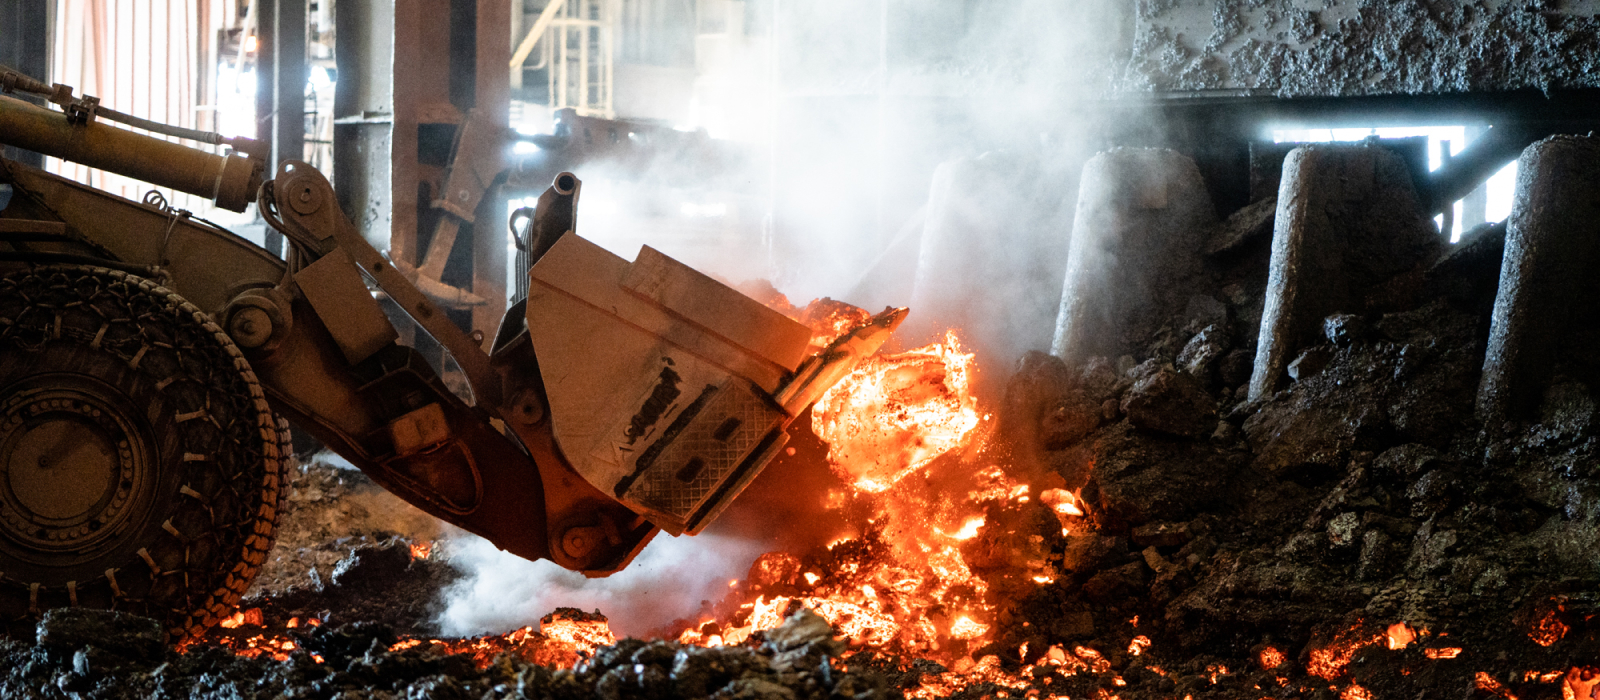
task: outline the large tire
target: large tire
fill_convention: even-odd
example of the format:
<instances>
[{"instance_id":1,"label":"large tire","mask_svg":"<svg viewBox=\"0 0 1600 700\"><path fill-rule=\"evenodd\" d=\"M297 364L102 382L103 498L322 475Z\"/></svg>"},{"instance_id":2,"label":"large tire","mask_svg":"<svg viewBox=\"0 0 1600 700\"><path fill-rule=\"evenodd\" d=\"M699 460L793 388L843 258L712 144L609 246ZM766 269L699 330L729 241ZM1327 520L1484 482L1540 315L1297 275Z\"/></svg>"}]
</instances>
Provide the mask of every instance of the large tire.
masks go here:
<instances>
[{"instance_id":1,"label":"large tire","mask_svg":"<svg viewBox=\"0 0 1600 700\"><path fill-rule=\"evenodd\" d=\"M229 337L205 313L156 283L118 271L82 266L49 266L0 276L0 623L7 632L30 635L36 617L49 608L79 606L122 610L162 620L171 642L193 639L232 611L265 559L274 537L286 461L287 429L271 412L253 372Z\"/></svg>"}]
</instances>

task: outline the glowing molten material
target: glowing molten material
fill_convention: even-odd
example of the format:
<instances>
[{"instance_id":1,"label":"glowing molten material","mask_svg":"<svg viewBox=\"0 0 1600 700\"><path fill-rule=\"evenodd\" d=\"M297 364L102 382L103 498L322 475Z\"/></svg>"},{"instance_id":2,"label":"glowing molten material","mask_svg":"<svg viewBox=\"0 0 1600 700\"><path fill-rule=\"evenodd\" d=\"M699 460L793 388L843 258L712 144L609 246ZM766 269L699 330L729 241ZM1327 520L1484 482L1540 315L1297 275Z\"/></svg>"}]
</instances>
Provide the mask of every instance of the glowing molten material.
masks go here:
<instances>
[{"instance_id":1,"label":"glowing molten material","mask_svg":"<svg viewBox=\"0 0 1600 700\"><path fill-rule=\"evenodd\" d=\"M1386 632L1388 648L1392 650L1402 650L1416 639L1416 634L1404 623L1396 623L1388 627Z\"/></svg>"},{"instance_id":2,"label":"glowing molten material","mask_svg":"<svg viewBox=\"0 0 1600 700\"><path fill-rule=\"evenodd\" d=\"M550 639L573 647L587 654L599 647L614 645L617 640L609 628L608 622L602 617L595 619L591 617L566 616L554 614L541 619L541 632Z\"/></svg>"},{"instance_id":3,"label":"glowing molten material","mask_svg":"<svg viewBox=\"0 0 1600 700\"><path fill-rule=\"evenodd\" d=\"M953 638L965 640L975 639L981 637L988 632L989 626L977 622L965 616L959 617L952 623L950 633Z\"/></svg>"},{"instance_id":4,"label":"glowing molten material","mask_svg":"<svg viewBox=\"0 0 1600 700\"><path fill-rule=\"evenodd\" d=\"M1505 686L1492 678L1486 672L1478 671L1475 676L1475 686L1478 690L1490 693L1506 700L1518 700L1517 696L1509 691Z\"/></svg>"},{"instance_id":5,"label":"glowing molten material","mask_svg":"<svg viewBox=\"0 0 1600 700\"><path fill-rule=\"evenodd\" d=\"M811 328L813 333L810 343L813 347L823 348L842 336L868 322L872 315L865 310L845 303L835 301L825 297L813 301L801 311L797 320Z\"/></svg>"},{"instance_id":6,"label":"glowing molten material","mask_svg":"<svg viewBox=\"0 0 1600 700\"><path fill-rule=\"evenodd\" d=\"M753 565L747 585L732 587L729 600L705 620L678 633L679 642L703 645L739 644L776 625L801 605L823 617L857 650L875 650L937 661L950 670L923 676L922 685L905 693L911 698L948 696L979 683L1014 689L1026 688L1027 665L1020 675L1004 670L999 657L985 650L1003 630L989 592L991 579L1023 588L1050 583L1056 577L1042 533L1023 531L1005 517L1030 502L1029 486L1012 478L984 451L983 418L968 387L975 357L962 351L953 333L944 342L908 352L871 358L821 396L813 409L813 430L830 445L826 460L847 486L828 493L827 508L862 513L859 532L840 538L804 559L788 553L766 553ZM1068 675L1081 671L1108 673L1112 664L1095 650L1080 647L1069 653L1055 646L1035 663ZM1057 516L1077 525L1083 513L1074 494L1056 488L1047 503ZM1005 652L1026 661L1039 655L1022 644ZM973 572L971 561L982 562L984 577ZM1143 651L1147 638L1132 644Z\"/></svg>"},{"instance_id":7,"label":"glowing molten material","mask_svg":"<svg viewBox=\"0 0 1600 700\"><path fill-rule=\"evenodd\" d=\"M1543 647L1549 647L1564 638L1569 629L1568 625L1559 618L1560 608L1549 611L1536 622L1528 634L1533 641Z\"/></svg>"},{"instance_id":8,"label":"glowing molten material","mask_svg":"<svg viewBox=\"0 0 1600 700\"><path fill-rule=\"evenodd\" d=\"M818 436L829 443L828 460L840 476L860 490L879 494L961 443L980 422L975 400L968 390L974 355L961 352L953 332L943 342L896 355L873 357L821 396L813 410L813 426Z\"/></svg>"},{"instance_id":9,"label":"glowing molten material","mask_svg":"<svg viewBox=\"0 0 1600 700\"><path fill-rule=\"evenodd\" d=\"M406 639L390 647L393 652L426 645L438 654L468 654L480 668L487 667L499 654L512 654L529 662L553 667L570 668L601 646L615 645L616 641L605 617L597 613L591 614L569 608L561 608L540 620L540 630L524 627L505 634L453 641Z\"/></svg>"},{"instance_id":10,"label":"glowing molten material","mask_svg":"<svg viewBox=\"0 0 1600 700\"><path fill-rule=\"evenodd\" d=\"M815 299L803 307L797 307L768 283L764 282L741 284L741 291L772 309L808 327L813 332L809 344L814 349L825 348L835 340L865 324L872 318L872 314L864 309L826 297Z\"/></svg>"},{"instance_id":11,"label":"glowing molten material","mask_svg":"<svg viewBox=\"0 0 1600 700\"><path fill-rule=\"evenodd\" d=\"M1282 651L1270 646L1262 649L1258 654L1257 658L1259 663L1264 670L1273 670L1283 665L1287 660L1286 656Z\"/></svg>"},{"instance_id":12,"label":"glowing molten material","mask_svg":"<svg viewBox=\"0 0 1600 700\"><path fill-rule=\"evenodd\" d=\"M1047 489L1040 494L1040 501L1051 507L1054 512L1061 516L1083 516L1085 513L1076 495L1063 489Z\"/></svg>"},{"instance_id":13,"label":"glowing molten material","mask_svg":"<svg viewBox=\"0 0 1600 700\"><path fill-rule=\"evenodd\" d=\"M1375 635L1365 634L1359 620L1355 625L1337 634L1333 642L1324 647L1311 651L1307 669L1310 674L1329 680L1338 678L1360 649L1387 639L1387 633L1380 633Z\"/></svg>"},{"instance_id":14,"label":"glowing molten material","mask_svg":"<svg viewBox=\"0 0 1600 700\"><path fill-rule=\"evenodd\" d=\"M1139 635L1132 639L1128 648L1128 654L1132 656L1138 656L1142 654L1144 650L1148 648L1152 642L1147 636Z\"/></svg>"},{"instance_id":15,"label":"glowing molten material","mask_svg":"<svg viewBox=\"0 0 1600 700\"><path fill-rule=\"evenodd\" d=\"M1563 700L1593 700L1600 685L1600 669L1589 667L1573 667L1564 675L1562 690Z\"/></svg>"}]
</instances>

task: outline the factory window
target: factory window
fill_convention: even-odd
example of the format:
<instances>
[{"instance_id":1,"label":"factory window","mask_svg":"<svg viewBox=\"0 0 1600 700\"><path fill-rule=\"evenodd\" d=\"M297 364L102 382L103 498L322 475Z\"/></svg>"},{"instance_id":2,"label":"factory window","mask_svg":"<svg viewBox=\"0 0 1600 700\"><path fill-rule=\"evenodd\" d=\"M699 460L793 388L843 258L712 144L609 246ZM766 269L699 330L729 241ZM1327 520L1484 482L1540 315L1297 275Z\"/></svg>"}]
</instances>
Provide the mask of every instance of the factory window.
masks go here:
<instances>
[{"instance_id":1,"label":"factory window","mask_svg":"<svg viewBox=\"0 0 1600 700\"><path fill-rule=\"evenodd\" d=\"M78 95L96 95L105 106L162 123L191 128L218 129L208 105L201 57L214 48L210 42L222 25L225 13L210 13L208 4L197 0L104 1L98 0L56 0L52 51L48 81L72 86ZM138 201L151 187L143 182L51 158L46 168L62 175ZM206 200L166 190L162 194L176 206L211 214Z\"/></svg>"}]
</instances>

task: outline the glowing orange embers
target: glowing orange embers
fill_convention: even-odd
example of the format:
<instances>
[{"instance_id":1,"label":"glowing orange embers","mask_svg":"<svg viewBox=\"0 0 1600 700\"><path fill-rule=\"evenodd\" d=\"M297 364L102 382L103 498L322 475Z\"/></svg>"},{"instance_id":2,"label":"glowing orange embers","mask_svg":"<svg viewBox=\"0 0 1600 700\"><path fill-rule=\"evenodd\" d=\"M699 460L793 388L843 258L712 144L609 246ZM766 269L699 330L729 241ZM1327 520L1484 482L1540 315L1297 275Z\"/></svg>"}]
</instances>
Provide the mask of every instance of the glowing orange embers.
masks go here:
<instances>
[{"instance_id":1,"label":"glowing orange embers","mask_svg":"<svg viewBox=\"0 0 1600 700\"><path fill-rule=\"evenodd\" d=\"M1286 656L1282 651L1270 646L1262 648L1258 653L1257 658L1258 662L1264 670L1271 670L1276 669L1283 665L1287 660Z\"/></svg>"},{"instance_id":2,"label":"glowing orange embers","mask_svg":"<svg viewBox=\"0 0 1600 700\"><path fill-rule=\"evenodd\" d=\"M1592 667L1572 667L1563 678L1562 692L1563 700L1593 700L1600 688L1600 670Z\"/></svg>"},{"instance_id":3,"label":"glowing orange embers","mask_svg":"<svg viewBox=\"0 0 1600 700\"><path fill-rule=\"evenodd\" d=\"M262 656L268 656L279 661L287 661L290 653L298 648L293 640L281 638L270 638L264 635L258 635L245 640L239 645L231 650L240 657L252 658Z\"/></svg>"},{"instance_id":4,"label":"glowing orange embers","mask_svg":"<svg viewBox=\"0 0 1600 700\"><path fill-rule=\"evenodd\" d=\"M1389 626L1386 631L1387 643L1388 648L1392 650L1402 650L1416 639L1416 635L1414 631L1404 623L1400 622Z\"/></svg>"},{"instance_id":5,"label":"glowing orange embers","mask_svg":"<svg viewBox=\"0 0 1600 700\"><path fill-rule=\"evenodd\" d=\"M934 459L961 444L980 421L975 400L968 390L974 355L961 352L955 334L948 333L945 342L894 355L873 357L820 397L813 410L813 427L818 436L829 443L829 460L838 474L858 489L871 493L883 492L908 475L922 469Z\"/></svg>"},{"instance_id":6,"label":"glowing orange embers","mask_svg":"<svg viewBox=\"0 0 1600 700\"><path fill-rule=\"evenodd\" d=\"M297 643L285 635L268 633L264 612L258 607L238 611L218 622L218 627L231 633L219 635L211 642L240 656L250 658L265 656L280 661L289 660L289 654L298 648ZM293 618L286 624L285 628L294 628L301 624L300 618ZM194 642L178 644L178 651L185 652ZM304 623L308 626L319 626L320 620L309 619ZM312 655L314 660L321 664L320 656Z\"/></svg>"},{"instance_id":7,"label":"glowing orange embers","mask_svg":"<svg viewBox=\"0 0 1600 700\"><path fill-rule=\"evenodd\" d=\"M412 561L428 559L432 554L434 547L434 542L426 540L420 540L420 541L409 544L409 552Z\"/></svg>"},{"instance_id":8,"label":"glowing orange embers","mask_svg":"<svg viewBox=\"0 0 1600 700\"><path fill-rule=\"evenodd\" d=\"M1507 700L1518 700L1518 697L1502 684L1494 679L1485 672L1480 671L1475 674L1474 683L1476 688L1481 691L1487 692Z\"/></svg>"},{"instance_id":9,"label":"glowing orange embers","mask_svg":"<svg viewBox=\"0 0 1600 700\"><path fill-rule=\"evenodd\" d=\"M1219 664L1211 664L1206 667L1206 674L1209 678L1209 682L1213 685L1217 684L1218 680L1223 676L1229 675L1229 670L1227 666Z\"/></svg>"},{"instance_id":10,"label":"glowing orange embers","mask_svg":"<svg viewBox=\"0 0 1600 700\"><path fill-rule=\"evenodd\" d=\"M1373 696L1371 692L1365 688L1356 684L1352 684L1343 690L1340 696L1341 700L1372 700Z\"/></svg>"},{"instance_id":11,"label":"glowing orange embers","mask_svg":"<svg viewBox=\"0 0 1600 700\"><path fill-rule=\"evenodd\" d=\"M224 629L235 629L245 625L255 626L259 627L263 625L263 614L260 608L253 608L235 612L232 616L225 618L218 623Z\"/></svg>"},{"instance_id":12,"label":"glowing orange embers","mask_svg":"<svg viewBox=\"0 0 1600 700\"><path fill-rule=\"evenodd\" d=\"M1307 671L1311 674L1328 680L1332 680L1343 674L1345 668L1361 648L1380 642L1388 638L1386 633L1371 634L1365 632L1362 623L1358 620L1355 625L1338 633L1330 644L1318 649L1311 651Z\"/></svg>"},{"instance_id":13,"label":"glowing orange embers","mask_svg":"<svg viewBox=\"0 0 1600 700\"><path fill-rule=\"evenodd\" d=\"M1548 647L1563 639L1569 630L1569 626L1560 619L1560 614L1563 610L1563 606L1558 603L1556 607L1548 611L1536 621L1528 633L1529 638L1541 646Z\"/></svg>"},{"instance_id":14,"label":"glowing orange embers","mask_svg":"<svg viewBox=\"0 0 1600 700\"><path fill-rule=\"evenodd\" d=\"M1148 648L1152 642L1148 637L1140 635L1133 638L1130 642L1127 653L1131 656L1138 656L1142 654L1144 650Z\"/></svg>"},{"instance_id":15,"label":"glowing orange embers","mask_svg":"<svg viewBox=\"0 0 1600 700\"><path fill-rule=\"evenodd\" d=\"M1459 647L1442 647L1440 648L1429 648L1424 650L1425 656L1430 659L1453 659L1459 656L1464 650Z\"/></svg>"},{"instance_id":16,"label":"glowing orange embers","mask_svg":"<svg viewBox=\"0 0 1600 700\"><path fill-rule=\"evenodd\" d=\"M467 654L480 668L487 667L499 654L512 654L532 663L559 668L571 668L599 647L613 645L616 641L606 618L598 613L591 614L569 608L561 608L540 620L540 628L524 627L505 634L453 641L405 639L390 647L391 651L401 651L421 646L441 654Z\"/></svg>"}]
</instances>

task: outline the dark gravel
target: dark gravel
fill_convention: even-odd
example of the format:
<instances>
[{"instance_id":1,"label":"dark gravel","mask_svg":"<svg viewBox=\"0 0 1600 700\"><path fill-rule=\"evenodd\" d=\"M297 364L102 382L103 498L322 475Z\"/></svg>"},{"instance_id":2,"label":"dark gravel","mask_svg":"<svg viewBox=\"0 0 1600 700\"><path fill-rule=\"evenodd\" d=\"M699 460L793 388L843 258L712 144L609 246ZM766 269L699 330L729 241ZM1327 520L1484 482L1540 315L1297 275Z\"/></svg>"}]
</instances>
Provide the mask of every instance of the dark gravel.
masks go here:
<instances>
[{"instance_id":1,"label":"dark gravel","mask_svg":"<svg viewBox=\"0 0 1600 700\"><path fill-rule=\"evenodd\" d=\"M900 698L882 675L862 668L845 669L837 664L843 647L825 621L806 611L741 646L707 649L669 642L629 639L601 648L571 669L555 669L526 662L515 654L502 654L482 668L467 654L439 654L428 644L391 652L398 637L386 626L366 623L312 628L293 634L298 647L285 661L240 656L218 646L201 646L179 653L159 647L160 628L152 621L112 612L78 610L48 612L40 622L37 644L0 640L0 698L85 698L300 699L406 698L445 700L532 698L559 700L643 698L717 698L757 700L796 700Z\"/></svg>"}]
</instances>

